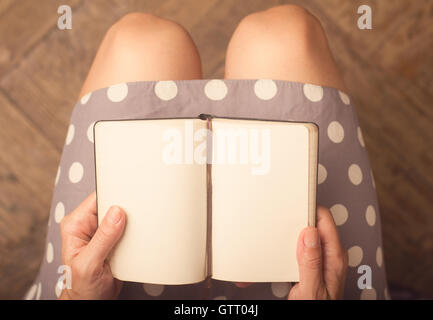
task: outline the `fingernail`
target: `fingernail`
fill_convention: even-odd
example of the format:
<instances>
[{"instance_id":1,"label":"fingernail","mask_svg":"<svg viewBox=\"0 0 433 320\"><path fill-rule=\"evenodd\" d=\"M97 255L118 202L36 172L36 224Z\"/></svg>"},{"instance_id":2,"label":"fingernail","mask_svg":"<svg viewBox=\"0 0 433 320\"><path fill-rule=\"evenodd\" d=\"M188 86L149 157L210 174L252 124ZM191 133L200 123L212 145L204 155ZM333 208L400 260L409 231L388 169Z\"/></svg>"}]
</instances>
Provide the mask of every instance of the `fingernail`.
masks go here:
<instances>
[{"instance_id":1,"label":"fingernail","mask_svg":"<svg viewBox=\"0 0 433 320\"><path fill-rule=\"evenodd\" d=\"M310 227L305 231L304 238L304 246L308 248L314 248L318 247L319 243L319 236L316 228Z\"/></svg>"},{"instance_id":2,"label":"fingernail","mask_svg":"<svg viewBox=\"0 0 433 320\"><path fill-rule=\"evenodd\" d=\"M113 224L116 224L120 222L121 218L121 210L119 207L115 206L114 206L110 208L108 214L109 221Z\"/></svg>"}]
</instances>

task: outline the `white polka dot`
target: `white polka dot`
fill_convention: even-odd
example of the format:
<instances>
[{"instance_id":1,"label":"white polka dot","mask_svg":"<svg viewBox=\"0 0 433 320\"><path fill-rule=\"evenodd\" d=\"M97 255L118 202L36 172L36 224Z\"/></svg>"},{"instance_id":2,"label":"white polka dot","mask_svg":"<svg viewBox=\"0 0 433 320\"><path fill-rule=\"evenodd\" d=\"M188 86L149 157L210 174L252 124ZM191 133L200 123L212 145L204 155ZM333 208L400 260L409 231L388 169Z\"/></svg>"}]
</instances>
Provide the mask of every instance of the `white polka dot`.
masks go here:
<instances>
[{"instance_id":1,"label":"white polka dot","mask_svg":"<svg viewBox=\"0 0 433 320\"><path fill-rule=\"evenodd\" d=\"M348 217L348 211L346 207L344 205L340 204L334 204L330 209L331 212L335 223L337 226L341 226L342 225L347 221Z\"/></svg>"},{"instance_id":2,"label":"white polka dot","mask_svg":"<svg viewBox=\"0 0 433 320\"><path fill-rule=\"evenodd\" d=\"M365 144L361 129L360 129L359 125L357 129L357 134L359 142L363 148L364 146L365 148Z\"/></svg>"},{"instance_id":3,"label":"white polka dot","mask_svg":"<svg viewBox=\"0 0 433 320\"><path fill-rule=\"evenodd\" d=\"M82 179L84 171L83 166L78 162L74 162L71 166L69 170L69 178L72 183L78 183Z\"/></svg>"},{"instance_id":4,"label":"white polka dot","mask_svg":"<svg viewBox=\"0 0 433 320\"><path fill-rule=\"evenodd\" d=\"M33 300L35 297L38 287L38 285L34 284L33 284L27 292L24 299L27 300Z\"/></svg>"},{"instance_id":5,"label":"white polka dot","mask_svg":"<svg viewBox=\"0 0 433 320\"><path fill-rule=\"evenodd\" d=\"M325 167L321 164L319 162L318 167L318 184L320 184L324 182L326 180L327 176L327 171Z\"/></svg>"},{"instance_id":6,"label":"white polka dot","mask_svg":"<svg viewBox=\"0 0 433 320\"><path fill-rule=\"evenodd\" d=\"M73 124L71 124L68 129L68 130L66 138L65 144L68 145L72 142L73 138L74 138L75 128Z\"/></svg>"},{"instance_id":7,"label":"white polka dot","mask_svg":"<svg viewBox=\"0 0 433 320\"><path fill-rule=\"evenodd\" d=\"M374 177L372 171L370 171L371 179L373 187L376 189L376 186Z\"/></svg>"},{"instance_id":8,"label":"white polka dot","mask_svg":"<svg viewBox=\"0 0 433 320\"><path fill-rule=\"evenodd\" d=\"M271 288L272 292L275 297L282 298L287 296L291 288L291 287L290 283L286 282L276 282L271 284Z\"/></svg>"},{"instance_id":9,"label":"white polka dot","mask_svg":"<svg viewBox=\"0 0 433 320\"><path fill-rule=\"evenodd\" d=\"M224 81L218 79L214 79L207 82L204 89L205 95L210 99L215 101L220 100L222 100L227 94L228 90L226 85Z\"/></svg>"},{"instance_id":10,"label":"white polka dot","mask_svg":"<svg viewBox=\"0 0 433 320\"><path fill-rule=\"evenodd\" d=\"M125 99L128 93L128 85L125 83L121 83L109 87L107 90L107 96L111 102L119 102Z\"/></svg>"},{"instance_id":11,"label":"white polka dot","mask_svg":"<svg viewBox=\"0 0 433 320\"><path fill-rule=\"evenodd\" d=\"M386 300L390 300L391 299L388 288L386 287L384 290L384 295Z\"/></svg>"},{"instance_id":12,"label":"white polka dot","mask_svg":"<svg viewBox=\"0 0 433 320\"><path fill-rule=\"evenodd\" d=\"M269 100L273 98L276 94L277 92L277 88L276 84L273 80L267 79L261 79L256 81L254 87L254 91L256 95L259 99L265 100Z\"/></svg>"},{"instance_id":13,"label":"white polka dot","mask_svg":"<svg viewBox=\"0 0 433 320\"><path fill-rule=\"evenodd\" d=\"M40 300L41 295L42 291L42 286L41 281L38 285L38 287L35 299L38 300Z\"/></svg>"},{"instance_id":14,"label":"white polka dot","mask_svg":"<svg viewBox=\"0 0 433 320\"><path fill-rule=\"evenodd\" d=\"M61 172L61 169L59 165L57 172L55 180L55 185L57 185L57 183L58 183Z\"/></svg>"},{"instance_id":15,"label":"white polka dot","mask_svg":"<svg viewBox=\"0 0 433 320\"><path fill-rule=\"evenodd\" d=\"M337 121L332 121L329 125L327 130L328 136L331 141L335 143L339 143L343 140L344 136L344 130L341 124Z\"/></svg>"},{"instance_id":16,"label":"white polka dot","mask_svg":"<svg viewBox=\"0 0 433 320\"><path fill-rule=\"evenodd\" d=\"M350 103L350 99L348 95L341 91L338 91L339 93L340 98L344 104L349 105Z\"/></svg>"},{"instance_id":17,"label":"white polka dot","mask_svg":"<svg viewBox=\"0 0 433 320\"><path fill-rule=\"evenodd\" d=\"M214 300L227 300L227 297L223 296L217 296L212 299Z\"/></svg>"},{"instance_id":18,"label":"white polka dot","mask_svg":"<svg viewBox=\"0 0 433 320\"><path fill-rule=\"evenodd\" d=\"M354 267L358 266L361 262L363 257L363 249L358 246L352 246L348 251L348 255L349 259L348 264L349 266Z\"/></svg>"},{"instance_id":19,"label":"white polka dot","mask_svg":"<svg viewBox=\"0 0 433 320\"><path fill-rule=\"evenodd\" d=\"M63 203L62 202L58 202L55 208L55 219L56 223L60 223L64 217L65 215L65 208Z\"/></svg>"},{"instance_id":20,"label":"white polka dot","mask_svg":"<svg viewBox=\"0 0 433 320\"><path fill-rule=\"evenodd\" d=\"M63 280L60 280L60 279L56 282L55 289L55 293L57 297L58 298L59 298L63 290L63 286L64 286Z\"/></svg>"},{"instance_id":21,"label":"white polka dot","mask_svg":"<svg viewBox=\"0 0 433 320\"><path fill-rule=\"evenodd\" d=\"M143 287L145 291L148 295L156 297L156 296L160 296L164 290L165 286L164 285L152 284L143 284Z\"/></svg>"},{"instance_id":22,"label":"white polka dot","mask_svg":"<svg viewBox=\"0 0 433 320\"><path fill-rule=\"evenodd\" d=\"M318 85L308 84L304 84L303 89L304 94L308 100L313 101L311 102L316 102L320 101L323 97L323 89L322 87Z\"/></svg>"},{"instance_id":23,"label":"white polka dot","mask_svg":"<svg viewBox=\"0 0 433 320\"><path fill-rule=\"evenodd\" d=\"M362 181L363 177L361 169L357 164L353 164L349 166L348 174L349 178L353 185L359 185Z\"/></svg>"},{"instance_id":24,"label":"white polka dot","mask_svg":"<svg viewBox=\"0 0 433 320\"><path fill-rule=\"evenodd\" d=\"M376 215L375 208L371 205L369 205L366 210L365 215L366 220L368 224L368 225L373 226L375 225L376 219Z\"/></svg>"},{"instance_id":25,"label":"white polka dot","mask_svg":"<svg viewBox=\"0 0 433 320\"><path fill-rule=\"evenodd\" d=\"M363 289L361 293L360 298L362 300L375 300L377 299L376 290L373 288L369 289Z\"/></svg>"},{"instance_id":26,"label":"white polka dot","mask_svg":"<svg viewBox=\"0 0 433 320\"><path fill-rule=\"evenodd\" d=\"M383 261L383 253L382 248L380 245L377 249L376 254L376 261L378 266L381 267L382 267Z\"/></svg>"},{"instance_id":27,"label":"white polka dot","mask_svg":"<svg viewBox=\"0 0 433 320\"><path fill-rule=\"evenodd\" d=\"M47 246L46 255L46 259L48 263L51 263L53 261L54 255L54 251L53 246L51 242L49 242Z\"/></svg>"},{"instance_id":28,"label":"white polka dot","mask_svg":"<svg viewBox=\"0 0 433 320\"><path fill-rule=\"evenodd\" d=\"M87 131L87 136L88 140L92 143L94 143L94 132L93 130L95 122L92 122L88 128Z\"/></svg>"},{"instance_id":29,"label":"white polka dot","mask_svg":"<svg viewBox=\"0 0 433 320\"><path fill-rule=\"evenodd\" d=\"M154 90L156 95L162 100L167 101L172 99L176 97L178 93L178 89L176 83L173 81L160 81L155 84L155 86Z\"/></svg>"},{"instance_id":30,"label":"white polka dot","mask_svg":"<svg viewBox=\"0 0 433 320\"><path fill-rule=\"evenodd\" d=\"M83 103L83 105L86 104L88 102L91 96L91 93L88 93L82 97L80 101L82 105Z\"/></svg>"}]
</instances>

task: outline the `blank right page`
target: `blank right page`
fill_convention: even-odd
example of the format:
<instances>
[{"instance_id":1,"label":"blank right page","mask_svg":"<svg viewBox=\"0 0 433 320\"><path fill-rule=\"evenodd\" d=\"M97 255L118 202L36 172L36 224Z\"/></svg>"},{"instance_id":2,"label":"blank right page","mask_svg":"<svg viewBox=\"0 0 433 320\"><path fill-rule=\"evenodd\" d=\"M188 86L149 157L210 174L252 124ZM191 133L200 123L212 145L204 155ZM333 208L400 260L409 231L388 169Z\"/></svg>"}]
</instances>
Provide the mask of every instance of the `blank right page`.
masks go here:
<instances>
[{"instance_id":1,"label":"blank right page","mask_svg":"<svg viewBox=\"0 0 433 320\"><path fill-rule=\"evenodd\" d=\"M314 125L302 123L247 120L223 119L212 119L213 141L212 190L212 277L219 280L249 282L266 282L299 281L298 267L296 257L297 239L302 229L308 225L309 214L315 213L315 201L310 201L315 195L315 189L309 186L310 176L316 174L316 170L310 170L317 165L310 152L317 147L317 142L312 142L311 135L318 133Z\"/></svg>"}]
</instances>

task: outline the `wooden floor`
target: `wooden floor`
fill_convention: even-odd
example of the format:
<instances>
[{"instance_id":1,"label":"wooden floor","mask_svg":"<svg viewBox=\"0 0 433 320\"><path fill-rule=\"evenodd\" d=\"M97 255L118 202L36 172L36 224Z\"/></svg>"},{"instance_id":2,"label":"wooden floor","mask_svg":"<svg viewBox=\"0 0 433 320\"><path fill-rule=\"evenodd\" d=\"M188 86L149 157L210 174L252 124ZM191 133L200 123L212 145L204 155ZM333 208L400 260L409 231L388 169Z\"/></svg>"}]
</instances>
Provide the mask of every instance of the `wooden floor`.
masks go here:
<instances>
[{"instance_id":1,"label":"wooden floor","mask_svg":"<svg viewBox=\"0 0 433 320\"><path fill-rule=\"evenodd\" d=\"M179 22L189 30L201 53L205 78L219 78L223 76L225 48L234 29L242 17L251 12L287 2L274 0L246 1L210 0L149 0L143 1L85 0L0 0L0 298L16 298L22 295L35 276L42 258L53 185L73 105L99 43L108 27L126 13L133 11L147 11ZM319 17L328 35L333 53L342 70L358 112L375 177L382 217L385 259L390 283L399 287L409 288L426 297L433 295L433 150L433 2L429 0L359 1L333 0L291 1L302 4ZM57 30L57 7L68 3L73 9L73 28L69 31ZM357 25L357 7L365 3L371 4L373 15L373 30L358 30Z\"/></svg>"}]
</instances>

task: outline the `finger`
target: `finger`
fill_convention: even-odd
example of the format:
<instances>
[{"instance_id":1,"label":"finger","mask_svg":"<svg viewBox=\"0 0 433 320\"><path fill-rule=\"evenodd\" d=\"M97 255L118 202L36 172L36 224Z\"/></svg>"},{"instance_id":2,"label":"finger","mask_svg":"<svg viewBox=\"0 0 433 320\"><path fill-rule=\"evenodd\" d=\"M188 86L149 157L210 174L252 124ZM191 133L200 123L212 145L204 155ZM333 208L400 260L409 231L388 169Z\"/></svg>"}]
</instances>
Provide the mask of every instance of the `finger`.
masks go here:
<instances>
[{"instance_id":1,"label":"finger","mask_svg":"<svg viewBox=\"0 0 433 320\"><path fill-rule=\"evenodd\" d=\"M300 281L299 282L299 290L303 291L303 296L314 298L317 294L323 283L322 256L320 240L319 234L317 228L313 227L306 227L301 233L298 240L297 257L299 268Z\"/></svg>"},{"instance_id":2,"label":"finger","mask_svg":"<svg viewBox=\"0 0 433 320\"><path fill-rule=\"evenodd\" d=\"M92 192L86 199L82 201L78 207L69 214L64 217L61 222L62 255L62 263L69 265L70 261L76 254L79 249L86 245L93 235L97 228L96 203L96 193Z\"/></svg>"},{"instance_id":3,"label":"finger","mask_svg":"<svg viewBox=\"0 0 433 320\"><path fill-rule=\"evenodd\" d=\"M92 192L78 207L62 219L61 224L61 229L62 243L68 247L75 248L87 243L95 233L97 226L97 216L96 193Z\"/></svg>"},{"instance_id":4,"label":"finger","mask_svg":"<svg viewBox=\"0 0 433 320\"><path fill-rule=\"evenodd\" d=\"M83 256L86 257L86 260L102 266L109 254L122 235L126 221L126 216L123 210L117 206L113 206L108 211L94 235L83 251Z\"/></svg>"},{"instance_id":5,"label":"finger","mask_svg":"<svg viewBox=\"0 0 433 320\"><path fill-rule=\"evenodd\" d=\"M317 228L319 232L321 242L324 254L324 259L331 263L336 259L341 259L344 254L344 250L341 245L336 225L335 226L334 220L330 212L327 208L318 205L317 214Z\"/></svg>"},{"instance_id":6,"label":"finger","mask_svg":"<svg viewBox=\"0 0 433 320\"><path fill-rule=\"evenodd\" d=\"M75 215L80 219L85 218L89 216L93 217L91 216L97 217L97 206L96 193L94 190L86 199L82 201L78 207L74 210Z\"/></svg>"},{"instance_id":7,"label":"finger","mask_svg":"<svg viewBox=\"0 0 433 320\"><path fill-rule=\"evenodd\" d=\"M88 195L78 206L74 211L80 212L76 214L80 216L81 216L85 214L96 214L96 192L94 191Z\"/></svg>"},{"instance_id":8,"label":"finger","mask_svg":"<svg viewBox=\"0 0 433 320\"><path fill-rule=\"evenodd\" d=\"M317 214L317 225L322 245L323 258L324 282L326 282L326 286L332 299L337 299L341 298L344 291L344 287L348 260L347 251L342 246L340 242L338 232L332 216L328 209L322 207L318 207Z\"/></svg>"},{"instance_id":9,"label":"finger","mask_svg":"<svg viewBox=\"0 0 433 320\"><path fill-rule=\"evenodd\" d=\"M299 287L299 283L298 283L293 286L292 287L289 292L287 299L290 300L301 300L301 299L298 294Z\"/></svg>"},{"instance_id":10,"label":"finger","mask_svg":"<svg viewBox=\"0 0 433 320\"><path fill-rule=\"evenodd\" d=\"M235 285L239 288L245 288L253 284L254 283L248 282L236 282Z\"/></svg>"},{"instance_id":11,"label":"finger","mask_svg":"<svg viewBox=\"0 0 433 320\"><path fill-rule=\"evenodd\" d=\"M69 232L74 234L74 236L81 238L88 238L87 241L91 238L96 230L98 221L97 216L97 209L96 192L92 192L87 198L80 203L78 207L74 210L67 216L68 224L78 228L68 228Z\"/></svg>"}]
</instances>

